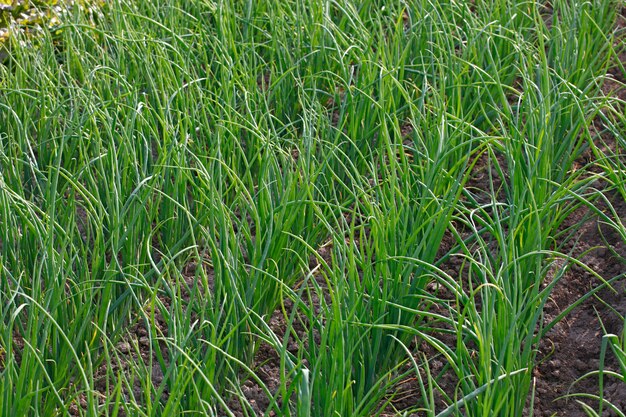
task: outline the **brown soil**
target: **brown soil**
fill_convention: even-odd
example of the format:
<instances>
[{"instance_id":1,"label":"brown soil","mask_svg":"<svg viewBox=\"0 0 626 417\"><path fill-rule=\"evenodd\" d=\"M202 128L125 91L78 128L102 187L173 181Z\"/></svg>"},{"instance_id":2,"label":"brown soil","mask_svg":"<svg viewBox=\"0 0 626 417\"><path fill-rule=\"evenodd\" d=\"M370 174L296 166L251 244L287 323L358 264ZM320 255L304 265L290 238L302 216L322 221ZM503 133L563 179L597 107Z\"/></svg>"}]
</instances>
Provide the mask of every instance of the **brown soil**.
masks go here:
<instances>
[{"instance_id":1,"label":"brown soil","mask_svg":"<svg viewBox=\"0 0 626 417\"><path fill-rule=\"evenodd\" d=\"M626 282L622 279L609 288L601 289L595 297L590 297L549 331L540 345L538 355L539 364L535 370L535 397L534 416L586 416L581 405L573 398L563 398L569 393L579 393L598 394L598 377L580 378L599 369L600 349L604 332L600 322L600 318L608 333L622 334L623 322L611 308L623 316L626 312ZM623 257L626 253L624 241L609 227L601 225L595 218L585 223L579 234L580 239L575 251L578 255L588 252L580 259L597 274L607 279L623 274L626 270ZM545 310L546 322L553 319L569 306L602 283L590 273L579 267L572 267L554 290ZM626 411L626 385L609 380L605 390L606 399ZM626 220L626 203L622 202L616 206L620 217ZM613 362L609 356L606 366L611 367ZM593 406L598 405L585 401Z\"/></svg>"}]
</instances>

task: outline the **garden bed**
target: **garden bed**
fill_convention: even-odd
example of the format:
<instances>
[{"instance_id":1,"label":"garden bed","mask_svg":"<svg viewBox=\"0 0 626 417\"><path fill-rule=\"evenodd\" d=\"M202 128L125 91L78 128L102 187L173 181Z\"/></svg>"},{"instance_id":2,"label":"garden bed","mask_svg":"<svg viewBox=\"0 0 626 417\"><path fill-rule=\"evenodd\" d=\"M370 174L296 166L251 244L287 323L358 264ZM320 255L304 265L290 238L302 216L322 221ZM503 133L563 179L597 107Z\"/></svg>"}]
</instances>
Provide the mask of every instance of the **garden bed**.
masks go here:
<instances>
[{"instance_id":1,"label":"garden bed","mask_svg":"<svg viewBox=\"0 0 626 417\"><path fill-rule=\"evenodd\" d=\"M614 1L527 3L505 0L467 2L214 2L210 1L134 2L118 0L89 11L72 4L37 8L36 22L13 10L0 74L0 297L0 390L11 393L0 404L2 415L283 416L576 416L626 408L624 339L626 227L623 10Z\"/></svg>"}]
</instances>

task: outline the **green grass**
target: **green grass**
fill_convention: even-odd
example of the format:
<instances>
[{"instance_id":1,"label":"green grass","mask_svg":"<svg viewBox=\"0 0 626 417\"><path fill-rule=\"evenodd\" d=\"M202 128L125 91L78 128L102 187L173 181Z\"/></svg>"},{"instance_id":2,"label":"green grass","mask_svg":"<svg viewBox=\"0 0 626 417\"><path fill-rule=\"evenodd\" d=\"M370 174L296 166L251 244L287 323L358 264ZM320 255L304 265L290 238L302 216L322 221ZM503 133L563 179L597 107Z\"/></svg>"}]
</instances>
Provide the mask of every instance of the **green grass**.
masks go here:
<instances>
[{"instance_id":1,"label":"green grass","mask_svg":"<svg viewBox=\"0 0 626 417\"><path fill-rule=\"evenodd\" d=\"M616 1L534 3L503 0L466 2L398 1L209 1L131 2L115 0L87 13L76 7L53 32L44 29L35 37L17 33L9 42L9 57L0 67L0 357L0 415L167 416L213 416L256 415L258 405L245 395L251 380L269 403L262 416L375 416L391 410L398 415L521 416L533 393L532 379L539 342L553 324L544 322L543 307L574 259L563 248L575 232L563 229L569 214L609 192L624 192L623 127L618 101L605 98L599 88L618 51L613 45ZM409 377L418 380L422 397L409 409L395 410L398 383ZM605 154L591 125L598 116L612 121L609 135L619 144L614 154ZM258 352L273 352L279 381L270 385L263 372ZM574 163L590 147L602 172L591 177ZM618 213L602 214L626 238ZM445 363L442 372L430 372L434 359ZM272 316L282 319L282 330L269 323ZM430 344L430 357L417 349ZM443 372L456 382L442 384ZM601 176L607 189L596 189ZM448 267L457 258L457 271Z\"/></svg>"}]
</instances>

